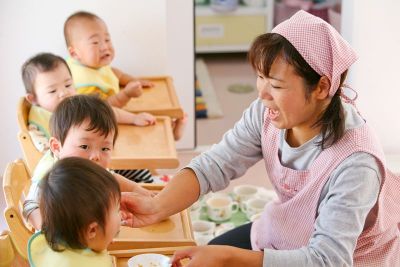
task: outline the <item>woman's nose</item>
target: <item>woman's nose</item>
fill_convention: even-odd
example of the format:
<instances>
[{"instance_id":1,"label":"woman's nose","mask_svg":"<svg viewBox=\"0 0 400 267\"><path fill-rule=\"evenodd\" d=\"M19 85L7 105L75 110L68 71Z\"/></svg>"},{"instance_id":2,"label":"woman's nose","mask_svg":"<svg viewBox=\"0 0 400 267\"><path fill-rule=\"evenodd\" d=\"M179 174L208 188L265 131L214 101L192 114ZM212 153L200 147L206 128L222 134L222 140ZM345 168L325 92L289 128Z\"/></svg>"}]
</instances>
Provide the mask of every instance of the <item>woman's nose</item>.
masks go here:
<instances>
[{"instance_id":1,"label":"woman's nose","mask_svg":"<svg viewBox=\"0 0 400 267\"><path fill-rule=\"evenodd\" d=\"M269 84L266 83L259 91L258 94L260 99L267 100L273 100L273 98L271 94L270 95Z\"/></svg>"}]
</instances>

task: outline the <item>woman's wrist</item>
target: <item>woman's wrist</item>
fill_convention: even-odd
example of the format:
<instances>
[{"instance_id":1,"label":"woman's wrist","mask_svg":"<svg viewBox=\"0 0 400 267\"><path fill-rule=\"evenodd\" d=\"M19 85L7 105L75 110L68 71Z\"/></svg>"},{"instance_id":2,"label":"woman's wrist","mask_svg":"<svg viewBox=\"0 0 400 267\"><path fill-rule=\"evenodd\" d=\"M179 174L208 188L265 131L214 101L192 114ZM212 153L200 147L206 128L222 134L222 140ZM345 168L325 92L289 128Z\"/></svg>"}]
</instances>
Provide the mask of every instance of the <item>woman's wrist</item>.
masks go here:
<instances>
[{"instance_id":1,"label":"woman's wrist","mask_svg":"<svg viewBox=\"0 0 400 267\"><path fill-rule=\"evenodd\" d=\"M263 261L264 253L261 251L255 251L244 249L242 249L230 246L225 246L226 248L226 252L227 252L223 259L223 266L235 267L238 266L258 267L262 267L263 265Z\"/></svg>"}]
</instances>

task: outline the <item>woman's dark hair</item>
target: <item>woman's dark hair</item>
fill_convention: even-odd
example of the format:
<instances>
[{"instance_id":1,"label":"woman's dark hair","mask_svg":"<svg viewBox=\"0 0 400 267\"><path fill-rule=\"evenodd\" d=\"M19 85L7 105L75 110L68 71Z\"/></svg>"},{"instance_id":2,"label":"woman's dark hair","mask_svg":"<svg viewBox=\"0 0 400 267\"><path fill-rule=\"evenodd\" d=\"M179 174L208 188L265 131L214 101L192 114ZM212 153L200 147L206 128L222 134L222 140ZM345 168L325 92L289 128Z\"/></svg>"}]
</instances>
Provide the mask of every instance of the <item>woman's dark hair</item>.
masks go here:
<instances>
[{"instance_id":1,"label":"woman's dark hair","mask_svg":"<svg viewBox=\"0 0 400 267\"><path fill-rule=\"evenodd\" d=\"M110 134L114 134L113 143L114 144L118 134L118 128L114 112L108 103L104 101L95 95L76 95L64 99L57 107L50 119L50 129L51 135L58 139L63 144L71 127L81 125L86 119L89 123L88 131L96 130L95 131L106 137Z\"/></svg>"},{"instance_id":2,"label":"woman's dark hair","mask_svg":"<svg viewBox=\"0 0 400 267\"><path fill-rule=\"evenodd\" d=\"M269 77L269 73L272 65L276 58L280 57L293 67L296 73L303 78L304 84L306 89L305 94L307 101L311 94L315 89L321 77L304 59L292 44L281 35L274 33L267 33L257 37L251 47L248 54L248 58L254 70L261 72L265 77ZM334 144L343 136L345 123L344 118L344 112L340 97L341 87L347 75L347 69L341 76L339 87L335 94L332 98L330 103L317 121L313 126L317 127L321 126L322 140L316 144L324 149Z\"/></svg>"},{"instance_id":3,"label":"woman's dark hair","mask_svg":"<svg viewBox=\"0 0 400 267\"><path fill-rule=\"evenodd\" d=\"M61 251L67 247L74 249L81 249L87 247L85 239L85 233L89 225L93 222L97 222L104 232L106 224L106 217L113 202L118 203L121 195L119 185L112 174L105 169L86 159L75 157L60 159L39 183L40 193L40 210L43 220L42 227L42 231L48 243L53 250L57 251Z\"/></svg>"}]
</instances>

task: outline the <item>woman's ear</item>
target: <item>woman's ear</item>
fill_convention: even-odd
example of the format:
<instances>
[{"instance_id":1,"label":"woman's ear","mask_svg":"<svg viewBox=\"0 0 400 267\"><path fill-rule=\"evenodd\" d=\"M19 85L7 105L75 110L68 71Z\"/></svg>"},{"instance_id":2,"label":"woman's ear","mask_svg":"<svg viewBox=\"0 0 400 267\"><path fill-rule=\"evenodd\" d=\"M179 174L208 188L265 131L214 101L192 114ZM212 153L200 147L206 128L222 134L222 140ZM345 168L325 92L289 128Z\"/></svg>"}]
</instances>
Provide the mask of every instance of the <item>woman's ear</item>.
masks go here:
<instances>
[{"instance_id":1,"label":"woman's ear","mask_svg":"<svg viewBox=\"0 0 400 267\"><path fill-rule=\"evenodd\" d=\"M97 235L99 230L100 230L99 226L97 222L94 222L90 223L86 230L86 238L89 242L90 241L96 238Z\"/></svg>"},{"instance_id":2,"label":"woman's ear","mask_svg":"<svg viewBox=\"0 0 400 267\"><path fill-rule=\"evenodd\" d=\"M326 76L322 76L319 81L317 87L317 89L313 91L316 93L316 98L322 100L327 98L328 96L329 98L329 93L331 85L331 83L328 77Z\"/></svg>"},{"instance_id":3,"label":"woman's ear","mask_svg":"<svg viewBox=\"0 0 400 267\"><path fill-rule=\"evenodd\" d=\"M56 138L54 137L50 137L49 142L49 146L51 151L52 151L56 158L59 158L59 155L62 148L61 142Z\"/></svg>"}]
</instances>

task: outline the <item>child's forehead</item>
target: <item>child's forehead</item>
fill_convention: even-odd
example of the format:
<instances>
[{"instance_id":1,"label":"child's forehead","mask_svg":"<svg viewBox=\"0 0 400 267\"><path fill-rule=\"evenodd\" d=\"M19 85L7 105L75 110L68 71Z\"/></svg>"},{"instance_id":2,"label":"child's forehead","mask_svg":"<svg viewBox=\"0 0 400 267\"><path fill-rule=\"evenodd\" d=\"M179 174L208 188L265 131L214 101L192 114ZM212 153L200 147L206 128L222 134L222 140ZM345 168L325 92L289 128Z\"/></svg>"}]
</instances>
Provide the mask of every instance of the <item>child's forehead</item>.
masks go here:
<instances>
[{"instance_id":1,"label":"child's forehead","mask_svg":"<svg viewBox=\"0 0 400 267\"><path fill-rule=\"evenodd\" d=\"M46 71L38 71L34 82L37 85L43 85L44 83L48 83L48 85L65 82L67 80L72 78L67 66L63 63L60 62L60 63L56 65L53 69Z\"/></svg>"},{"instance_id":2,"label":"child's forehead","mask_svg":"<svg viewBox=\"0 0 400 267\"><path fill-rule=\"evenodd\" d=\"M98 128L93 128L88 117L83 122L72 125L70 130L67 135L74 135L75 138L80 139L86 139L94 143L101 143L105 141L113 140L115 133L115 131L111 131L107 133ZM92 137L96 136L96 138Z\"/></svg>"},{"instance_id":3,"label":"child's forehead","mask_svg":"<svg viewBox=\"0 0 400 267\"><path fill-rule=\"evenodd\" d=\"M71 27L72 33L86 32L87 31L94 28L99 28L107 32L108 32L107 26L103 20L95 18L78 18L75 22L71 23Z\"/></svg>"}]
</instances>

